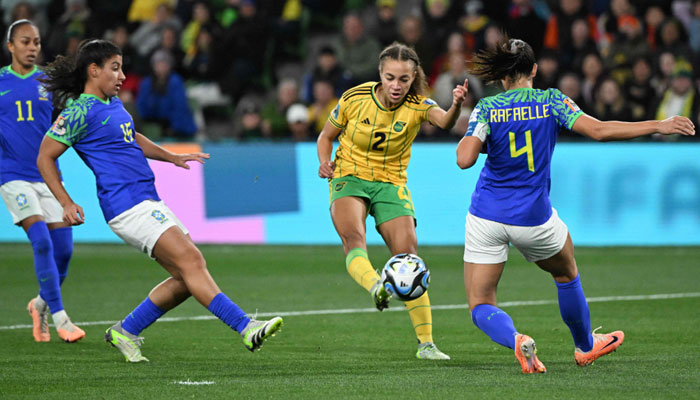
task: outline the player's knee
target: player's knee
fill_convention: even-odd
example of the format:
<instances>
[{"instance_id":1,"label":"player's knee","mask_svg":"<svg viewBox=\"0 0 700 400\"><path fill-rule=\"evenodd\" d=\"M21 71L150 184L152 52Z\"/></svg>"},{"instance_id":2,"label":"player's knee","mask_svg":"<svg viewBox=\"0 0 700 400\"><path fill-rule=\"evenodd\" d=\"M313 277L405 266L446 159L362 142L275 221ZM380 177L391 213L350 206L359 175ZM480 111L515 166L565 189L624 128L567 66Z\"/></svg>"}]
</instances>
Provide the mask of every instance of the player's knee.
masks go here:
<instances>
[{"instance_id":1,"label":"player's knee","mask_svg":"<svg viewBox=\"0 0 700 400\"><path fill-rule=\"evenodd\" d=\"M363 232L352 231L354 232L347 232L340 235L343 243L346 248L351 249L359 247L364 247L365 243L365 236Z\"/></svg>"},{"instance_id":2,"label":"player's knee","mask_svg":"<svg viewBox=\"0 0 700 400\"><path fill-rule=\"evenodd\" d=\"M192 247L186 250L180 257L180 261L178 264L180 265L180 269L187 272L202 272L206 270L206 262L202 254L196 247L192 246Z\"/></svg>"}]
</instances>

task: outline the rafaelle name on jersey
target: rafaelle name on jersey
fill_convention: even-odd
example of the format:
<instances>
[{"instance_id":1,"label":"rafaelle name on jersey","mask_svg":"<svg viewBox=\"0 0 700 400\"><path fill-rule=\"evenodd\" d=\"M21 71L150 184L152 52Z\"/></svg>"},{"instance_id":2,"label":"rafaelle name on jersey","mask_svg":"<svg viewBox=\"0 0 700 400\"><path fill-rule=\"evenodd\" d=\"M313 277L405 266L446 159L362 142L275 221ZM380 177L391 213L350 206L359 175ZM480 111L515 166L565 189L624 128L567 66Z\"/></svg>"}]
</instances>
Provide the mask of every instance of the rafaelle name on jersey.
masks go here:
<instances>
[{"instance_id":1,"label":"rafaelle name on jersey","mask_svg":"<svg viewBox=\"0 0 700 400\"><path fill-rule=\"evenodd\" d=\"M550 104L536 104L536 105L499 109L494 109L490 110L489 118L491 123L513 122L540 119L550 117Z\"/></svg>"}]
</instances>

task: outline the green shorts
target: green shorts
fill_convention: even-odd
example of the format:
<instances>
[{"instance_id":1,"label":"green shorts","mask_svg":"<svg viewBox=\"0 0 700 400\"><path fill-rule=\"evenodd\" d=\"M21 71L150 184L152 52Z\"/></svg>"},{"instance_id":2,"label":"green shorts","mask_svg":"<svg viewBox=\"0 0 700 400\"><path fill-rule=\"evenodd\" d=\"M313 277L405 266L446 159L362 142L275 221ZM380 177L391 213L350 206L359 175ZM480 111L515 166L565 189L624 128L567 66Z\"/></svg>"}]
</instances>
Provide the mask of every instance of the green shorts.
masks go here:
<instances>
[{"instance_id":1,"label":"green shorts","mask_svg":"<svg viewBox=\"0 0 700 400\"><path fill-rule=\"evenodd\" d=\"M376 182L368 181L352 176L346 176L332 179L329 184L330 192L330 201L331 205L337 199L348 196L363 198L367 206L369 214L373 216L376 226L395 218L402 216L411 216L415 220L414 206L411 198L409 189L404 185L397 185L386 182Z\"/></svg>"}]
</instances>

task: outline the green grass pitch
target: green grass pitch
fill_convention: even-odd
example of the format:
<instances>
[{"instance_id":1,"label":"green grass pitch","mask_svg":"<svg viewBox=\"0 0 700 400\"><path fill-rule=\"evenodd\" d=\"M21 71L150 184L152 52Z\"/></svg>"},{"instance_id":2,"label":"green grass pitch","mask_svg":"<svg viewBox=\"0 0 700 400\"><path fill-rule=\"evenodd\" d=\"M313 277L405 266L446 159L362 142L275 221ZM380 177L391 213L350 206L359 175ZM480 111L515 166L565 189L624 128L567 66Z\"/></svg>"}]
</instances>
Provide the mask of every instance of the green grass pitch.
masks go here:
<instances>
[{"instance_id":1,"label":"green grass pitch","mask_svg":"<svg viewBox=\"0 0 700 400\"><path fill-rule=\"evenodd\" d=\"M37 290L29 244L1 244L0 253L0 399L71 399L288 398L511 399L595 399L700 398L700 247L663 248L578 248L576 254L586 295L590 301L593 328L601 324L604 331L623 329L627 338L618 351L583 369L574 365L572 341L567 327L562 323L556 303L556 289L551 278L513 250L499 288L499 299L519 330L536 338L540 358L548 368L547 375L522 375L512 352L495 344L473 326L466 308L460 247L424 247L419 250L433 273L430 290L435 341L453 360L445 362L428 362L415 359L416 341L402 302L393 300L389 312L368 311L373 306L368 295L346 275L341 246L202 246L210 270L224 292L250 314L286 313L284 329L254 354L246 350L238 336L218 320L189 318L211 315L192 298L165 316L175 320L156 323L143 333L146 338L142 351L152 362L131 365L102 339L104 330L142 301L150 289L167 275L156 263L126 245L76 245L69 277L63 287L64 304L72 319L87 331L86 339L74 344L60 343L52 327L52 342L34 344L25 307ZM376 268L390 256L384 247L371 247L368 252ZM654 299L650 295L676 293L684 297ZM547 300L539 306L522 302ZM326 314L299 312L329 310Z\"/></svg>"}]
</instances>

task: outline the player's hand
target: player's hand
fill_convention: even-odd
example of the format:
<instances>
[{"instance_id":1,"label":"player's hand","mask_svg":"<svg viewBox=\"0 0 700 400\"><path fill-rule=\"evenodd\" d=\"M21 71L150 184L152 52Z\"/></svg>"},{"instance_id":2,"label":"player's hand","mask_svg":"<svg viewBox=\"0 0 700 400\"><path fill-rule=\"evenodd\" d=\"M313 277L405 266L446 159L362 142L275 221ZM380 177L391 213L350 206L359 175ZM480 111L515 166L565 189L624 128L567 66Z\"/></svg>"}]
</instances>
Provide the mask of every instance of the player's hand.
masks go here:
<instances>
[{"instance_id":1,"label":"player's hand","mask_svg":"<svg viewBox=\"0 0 700 400\"><path fill-rule=\"evenodd\" d=\"M664 120L660 122L659 127L659 133L666 134L679 134L687 136L695 135L695 129L694 125L691 120L685 117L679 116L674 116Z\"/></svg>"},{"instance_id":2,"label":"player's hand","mask_svg":"<svg viewBox=\"0 0 700 400\"><path fill-rule=\"evenodd\" d=\"M468 91L468 79L465 79L464 84L462 85L457 85L453 91L453 104L457 105L461 105L464 101L466 98Z\"/></svg>"},{"instance_id":3,"label":"player's hand","mask_svg":"<svg viewBox=\"0 0 700 400\"><path fill-rule=\"evenodd\" d=\"M318 173L320 178L332 178L333 176L334 171L335 167L335 162L331 161L329 161L320 164Z\"/></svg>"},{"instance_id":4,"label":"player's hand","mask_svg":"<svg viewBox=\"0 0 700 400\"><path fill-rule=\"evenodd\" d=\"M84 223L84 213L82 207L74 203L71 203L63 208L63 221L68 224L72 226L80 225Z\"/></svg>"},{"instance_id":5,"label":"player's hand","mask_svg":"<svg viewBox=\"0 0 700 400\"><path fill-rule=\"evenodd\" d=\"M206 163L204 160L210 158L210 154L206 153L196 152L198 153L176 154L172 162L172 163L179 167L186 169L191 169L187 163L187 162L192 161L196 161L202 164Z\"/></svg>"}]
</instances>

